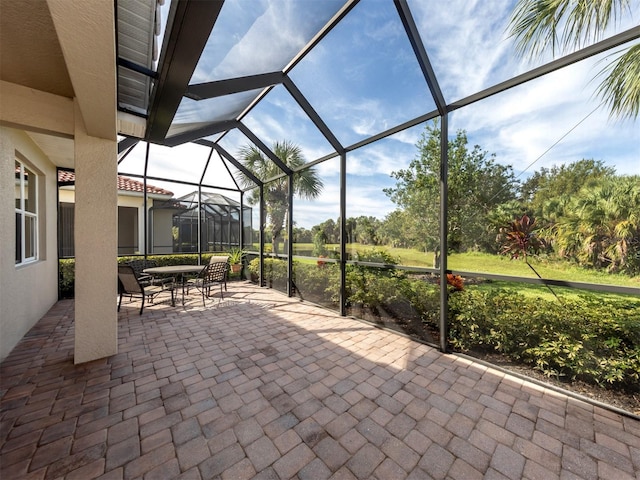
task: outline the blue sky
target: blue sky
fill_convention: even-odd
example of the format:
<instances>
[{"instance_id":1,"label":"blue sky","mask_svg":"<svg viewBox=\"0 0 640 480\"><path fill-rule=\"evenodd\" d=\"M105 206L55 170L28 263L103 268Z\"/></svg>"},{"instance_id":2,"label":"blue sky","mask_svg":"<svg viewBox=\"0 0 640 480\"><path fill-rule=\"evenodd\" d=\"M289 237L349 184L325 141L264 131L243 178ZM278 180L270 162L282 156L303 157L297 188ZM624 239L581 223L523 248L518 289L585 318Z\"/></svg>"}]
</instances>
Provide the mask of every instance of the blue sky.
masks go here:
<instances>
[{"instance_id":1,"label":"blue sky","mask_svg":"<svg viewBox=\"0 0 640 480\"><path fill-rule=\"evenodd\" d=\"M511 165L524 178L539 168L587 158L602 160L624 174L640 174L640 122L611 120L594 93L598 83L592 79L612 57L601 55L451 113L450 136L460 129L466 130L470 148L477 144L490 153L495 153L497 162ZM434 109L434 104L391 0L363 0L320 44L291 71L291 78L345 147ZM513 2L495 0L434 2L408 1L446 101L453 102L544 63L551 58L531 62L514 56L513 42L506 33ZM283 30L277 14L295 16L300 3L278 2L252 2L259 13L254 20L237 27L243 36L225 34L227 45L215 44L218 55L209 65L202 63L195 72L200 81L232 74L248 75L278 64L275 46L304 45L304 29L314 25L293 25ZM394 184L390 172L406 167L416 154L416 142L425 127L419 126L347 154L347 216L372 215L381 218L395 208L381 190ZM333 150L283 87L278 85L243 121L267 145L286 138L300 145L308 161L317 159ZM335 159L316 166L325 186L322 195L312 202L295 201L294 209L295 224L308 228L322 221L339 216L339 161ZM187 145L170 149L153 146L149 174L197 182L208 155L208 148ZM204 182L232 188L232 181L214 156ZM121 164L121 172L138 173L145 153L141 145ZM249 141L236 131L220 143L232 154ZM635 8L633 15L606 35L617 33L638 24L640 8ZM245 47L247 38L272 38L272 42L262 41L257 52ZM194 189L153 181L181 195ZM246 8L246 3L226 3L232 19L233 9Z\"/></svg>"}]
</instances>

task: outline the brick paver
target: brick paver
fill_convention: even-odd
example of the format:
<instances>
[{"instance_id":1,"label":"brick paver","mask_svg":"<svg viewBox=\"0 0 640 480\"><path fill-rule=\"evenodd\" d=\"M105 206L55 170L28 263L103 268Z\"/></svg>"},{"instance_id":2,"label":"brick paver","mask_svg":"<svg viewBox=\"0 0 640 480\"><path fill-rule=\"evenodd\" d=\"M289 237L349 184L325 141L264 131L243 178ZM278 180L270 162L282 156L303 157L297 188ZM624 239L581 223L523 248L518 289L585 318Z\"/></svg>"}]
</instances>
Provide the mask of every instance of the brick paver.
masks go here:
<instances>
[{"instance_id":1,"label":"brick paver","mask_svg":"<svg viewBox=\"0 0 640 480\"><path fill-rule=\"evenodd\" d=\"M640 421L570 397L454 355L445 355L410 339L243 282L231 282L223 302L211 301L203 308L200 298L176 308L164 303L148 306L140 317L136 303L124 304L118 318L120 354L78 366L73 364L73 301L60 301L31 330L0 366L0 478L126 479L130 478L239 479L296 479L517 478L640 478Z\"/></svg>"}]
</instances>

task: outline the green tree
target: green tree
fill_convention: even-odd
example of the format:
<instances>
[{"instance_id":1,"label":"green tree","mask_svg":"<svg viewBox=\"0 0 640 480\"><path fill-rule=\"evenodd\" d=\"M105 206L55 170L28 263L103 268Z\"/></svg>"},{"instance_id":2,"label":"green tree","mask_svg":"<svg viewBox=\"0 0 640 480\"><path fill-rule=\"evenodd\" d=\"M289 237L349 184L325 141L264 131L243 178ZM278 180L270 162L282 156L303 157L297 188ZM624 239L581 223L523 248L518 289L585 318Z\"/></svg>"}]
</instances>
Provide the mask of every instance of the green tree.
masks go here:
<instances>
[{"instance_id":1,"label":"green tree","mask_svg":"<svg viewBox=\"0 0 640 480\"><path fill-rule=\"evenodd\" d=\"M275 142L272 149L274 153L280 160L294 171L293 178L294 194L306 199L313 199L319 195L323 187L322 182L313 168L297 170L304 165L305 160L300 148L291 142L285 140L281 142ZM264 198L268 223L267 227L271 235L273 252L278 254L278 242L282 234L283 227L289 214L288 203L288 178L285 176L269 182L264 185ZM267 180L282 174L280 168L260 150L251 144L240 148L239 156L242 164L258 178ZM243 187L250 187L254 186L253 180L239 172L238 179ZM259 202L259 190L254 188L248 198L248 203L255 204Z\"/></svg>"},{"instance_id":2,"label":"green tree","mask_svg":"<svg viewBox=\"0 0 640 480\"><path fill-rule=\"evenodd\" d=\"M327 239L325 232L321 230L317 230L313 236L313 255L318 256L326 256L328 252L326 247Z\"/></svg>"},{"instance_id":3,"label":"green tree","mask_svg":"<svg viewBox=\"0 0 640 480\"><path fill-rule=\"evenodd\" d=\"M516 49L523 56L538 57L550 50L553 55L566 53L585 46L589 43L600 39L609 26L630 14L632 2L628 0L519 0L512 14L509 27L512 36L516 37ZM640 108L640 43L621 50L617 58L601 71L599 75L604 77L596 92L609 107L611 116L623 118L637 118Z\"/></svg>"},{"instance_id":4,"label":"green tree","mask_svg":"<svg viewBox=\"0 0 640 480\"><path fill-rule=\"evenodd\" d=\"M382 243L393 247L406 248L415 244L409 237L406 226L410 222L405 222L404 218L405 214L403 210L397 209L387 215L381 225L380 234L382 238Z\"/></svg>"},{"instance_id":5,"label":"green tree","mask_svg":"<svg viewBox=\"0 0 640 480\"><path fill-rule=\"evenodd\" d=\"M293 229L294 241L297 243L311 243L313 240L313 235L311 231L303 227L294 227Z\"/></svg>"},{"instance_id":6,"label":"green tree","mask_svg":"<svg viewBox=\"0 0 640 480\"><path fill-rule=\"evenodd\" d=\"M602 178L615 176L615 167L606 166L602 160L584 159L569 164L557 166L555 165L550 168L544 167L537 171L522 184L520 188L521 198L525 205L525 209L536 218L544 217L548 220L552 219L556 205L563 196L576 194L583 188L598 184Z\"/></svg>"},{"instance_id":7,"label":"green tree","mask_svg":"<svg viewBox=\"0 0 640 480\"><path fill-rule=\"evenodd\" d=\"M448 143L448 244L451 251L459 252L476 249L496 251L495 237L497 232L486 232L487 214L498 205L515 199L515 181L512 168L495 163L494 155L490 155L477 145L470 151L465 131L458 131L455 138ZM417 145L418 154L408 168L391 173L397 182L395 187L383 190L403 212L403 219L407 224L404 229L411 239L413 247L429 251L435 250L439 243L440 156L440 132L438 124L434 122L426 127Z\"/></svg>"},{"instance_id":8,"label":"green tree","mask_svg":"<svg viewBox=\"0 0 640 480\"><path fill-rule=\"evenodd\" d=\"M323 232L326 243L339 243L339 222L336 222L332 219L328 219L323 222L319 224L312 227L312 231L315 239L315 234L319 231Z\"/></svg>"},{"instance_id":9,"label":"green tree","mask_svg":"<svg viewBox=\"0 0 640 480\"><path fill-rule=\"evenodd\" d=\"M356 242L366 245L378 245L379 243L378 230L380 227L381 222L375 217L371 216L360 216L355 219L355 236Z\"/></svg>"}]
</instances>

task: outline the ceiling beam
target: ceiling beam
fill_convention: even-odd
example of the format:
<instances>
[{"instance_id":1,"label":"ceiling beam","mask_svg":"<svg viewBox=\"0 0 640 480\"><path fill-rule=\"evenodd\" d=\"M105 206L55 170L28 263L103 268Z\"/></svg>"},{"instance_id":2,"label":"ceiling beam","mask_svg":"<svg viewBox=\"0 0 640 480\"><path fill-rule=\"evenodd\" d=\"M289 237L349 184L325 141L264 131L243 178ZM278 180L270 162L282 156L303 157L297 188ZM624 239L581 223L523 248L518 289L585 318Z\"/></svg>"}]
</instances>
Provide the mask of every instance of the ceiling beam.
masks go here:
<instances>
[{"instance_id":1,"label":"ceiling beam","mask_svg":"<svg viewBox=\"0 0 640 480\"><path fill-rule=\"evenodd\" d=\"M293 173L290 167L285 164L280 158L276 156L274 152L269 149L252 131L241 122L239 122L238 129L251 141L265 154L286 174L289 175Z\"/></svg>"},{"instance_id":2,"label":"ceiling beam","mask_svg":"<svg viewBox=\"0 0 640 480\"><path fill-rule=\"evenodd\" d=\"M73 88L75 100L80 110L88 135L117 142L116 113L117 98L115 18L113 2L71 2L67 0L49 0L38 4L40 8L49 8Z\"/></svg>"},{"instance_id":3,"label":"ceiling beam","mask_svg":"<svg viewBox=\"0 0 640 480\"><path fill-rule=\"evenodd\" d=\"M164 40L158 75L152 94L150 111L146 131L146 140L155 143L163 143L182 99L187 89L192 76L225 0L194 1L182 0L174 0L171 4L168 23L168 30Z\"/></svg>"},{"instance_id":4,"label":"ceiling beam","mask_svg":"<svg viewBox=\"0 0 640 480\"><path fill-rule=\"evenodd\" d=\"M206 125L202 127L193 130L189 130L184 133L175 135L167 138L163 141L157 143L167 146L172 147L203 138L238 127L238 122L235 120L227 120L224 121Z\"/></svg>"},{"instance_id":5,"label":"ceiling beam","mask_svg":"<svg viewBox=\"0 0 640 480\"><path fill-rule=\"evenodd\" d=\"M345 152L344 148L331 130L321 118L302 93L293 82L289 76L285 77L284 85L287 90L302 109L336 151L341 154Z\"/></svg>"},{"instance_id":6,"label":"ceiling beam","mask_svg":"<svg viewBox=\"0 0 640 480\"><path fill-rule=\"evenodd\" d=\"M280 71L274 72L211 82L191 85L187 89L185 96L194 100L201 100L242 92L268 87L282 83L284 79L284 74Z\"/></svg>"},{"instance_id":7,"label":"ceiling beam","mask_svg":"<svg viewBox=\"0 0 640 480\"><path fill-rule=\"evenodd\" d=\"M133 146L137 144L140 140L139 138L131 137L126 137L119 141L118 144L118 154L119 154Z\"/></svg>"}]
</instances>

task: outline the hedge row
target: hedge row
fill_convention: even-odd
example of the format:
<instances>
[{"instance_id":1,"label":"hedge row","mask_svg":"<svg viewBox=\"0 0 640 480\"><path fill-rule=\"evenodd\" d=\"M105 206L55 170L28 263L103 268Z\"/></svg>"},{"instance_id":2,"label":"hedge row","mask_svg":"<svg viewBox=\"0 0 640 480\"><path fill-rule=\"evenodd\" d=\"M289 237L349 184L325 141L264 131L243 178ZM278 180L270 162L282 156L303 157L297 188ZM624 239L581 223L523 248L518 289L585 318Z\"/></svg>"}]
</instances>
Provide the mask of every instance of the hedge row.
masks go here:
<instances>
[{"instance_id":1,"label":"hedge row","mask_svg":"<svg viewBox=\"0 0 640 480\"><path fill-rule=\"evenodd\" d=\"M63 298L72 298L74 295L75 269L75 259L60 259L59 262L60 271L59 276L59 282L60 296ZM181 265L194 265L198 264L198 254L177 254L175 255L152 255L147 257L148 260L156 262L158 266ZM118 263L121 264L134 260L139 260L143 257L137 256L124 256L117 259ZM210 257L214 255L225 255L224 251L219 253L202 253L202 263L209 262Z\"/></svg>"}]
</instances>

